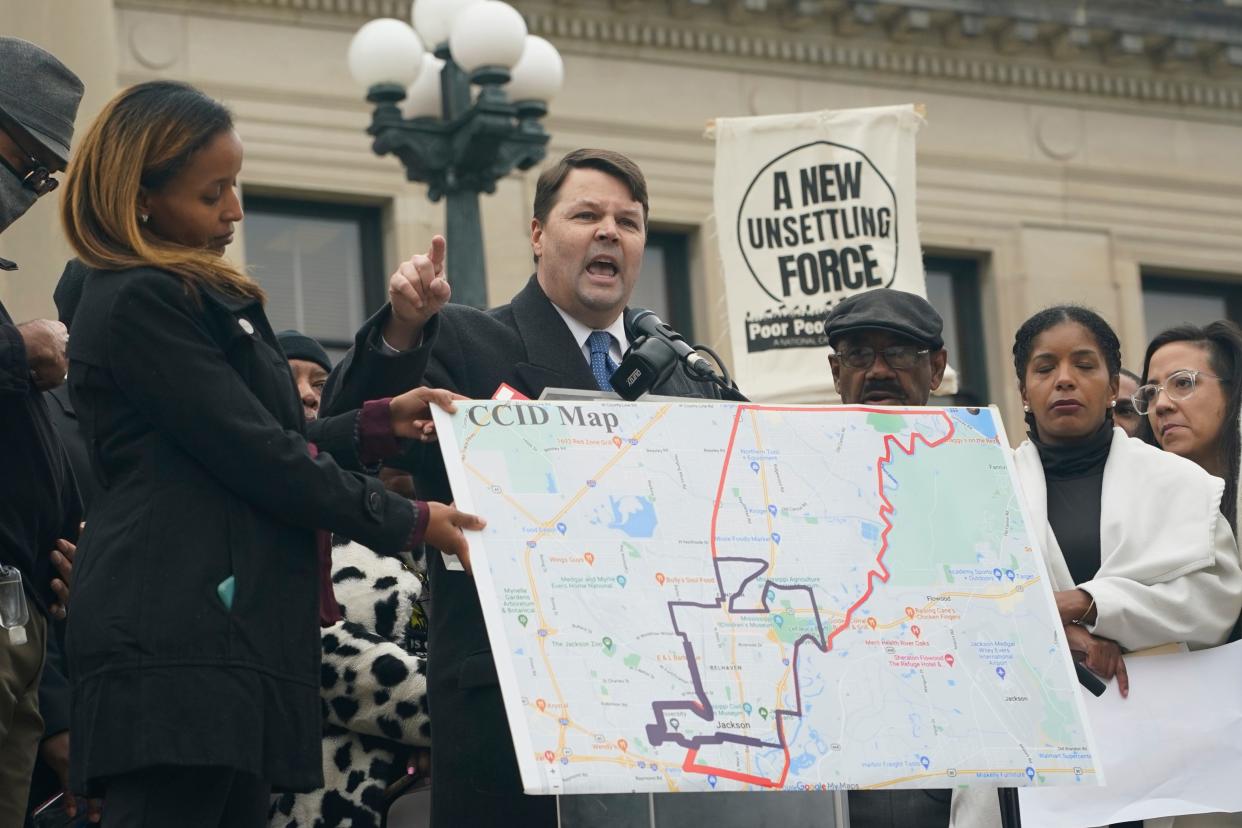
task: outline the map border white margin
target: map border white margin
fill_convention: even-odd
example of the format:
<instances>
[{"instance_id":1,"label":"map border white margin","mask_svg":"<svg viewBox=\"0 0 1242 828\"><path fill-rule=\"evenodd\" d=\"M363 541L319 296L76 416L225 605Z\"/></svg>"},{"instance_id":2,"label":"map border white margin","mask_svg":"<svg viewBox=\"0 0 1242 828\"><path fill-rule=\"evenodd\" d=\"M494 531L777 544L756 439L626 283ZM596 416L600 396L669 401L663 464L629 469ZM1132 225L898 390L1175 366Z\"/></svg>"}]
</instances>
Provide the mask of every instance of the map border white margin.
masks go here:
<instances>
[{"instance_id":1,"label":"map border white margin","mask_svg":"<svg viewBox=\"0 0 1242 828\"><path fill-rule=\"evenodd\" d=\"M533 795L560 794L557 774L540 774L533 753L533 743L524 711L520 705L521 692L512 659L508 657L510 645L504 632L504 624L490 571L482 532L467 532L473 574L463 576L473 578L486 626L524 792ZM447 475L457 509L474 513L474 507L452 420L453 416L433 404L431 408ZM474 404L514 404L488 400L469 401ZM535 789L529 783L535 780L543 780ZM502 640L498 642L491 637L498 634ZM462 406L467 401L458 401L457 405Z\"/></svg>"},{"instance_id":2,"label":"map border white margin","mask_svg":"<svg viewBox=\"0 0 1242 828\"><path fill-rule=\"evenodd\" d=\"M519 769L525 793L536 795L560 794L556 774L540 774L533 752L533 745L524 711L520 705L521 691L511 659L494 657L500 647L490 638L494 629L503 640L499 644L507 655L509 647L498 602L493 600L496 593L481 532L469 532L468 536L474 581L487 629ZM1045 560L1039 531L1029 514L1014 460L1014 452L1009 441L997 406L990 403L989 408L1010 477L1014 483L1019 507L1035 557L1037 571L1048 586L1047 607L1052 618L1059 617L1052 594L1052 582ZM474 507L451 416L434 404L431 408L447 475L457 508L473 513ZM1100 786L1107 783L1080 689L1075 685L1074 702L1083 725L1094 776ZM1069 676L1073 679L1077 674L1062 634L1061 658ZM475 400L475 404L520 404L524 401ZM538 787L532 788L527 780L543 780ZM821 406L812 406L831 410L839 406ZM943 406L926 406L934 410L943 410ZM747 403L759 407L767 407L761 403Z\"/></svg>"},{"instance_id":3,"label":"map border white margin","mask_svg":"<svg viewBox=\"0 0 1242 828\"><path fill-rule=\"evenodd\" d=\"M994 404L989 404L993 420L1011 479L1014 483L1019 507L1030 543L1035 552L1036 565L1041 577L1048 586L1047 603L1052 619L1060 618L1055 603L1053 585L1047 565L1041 540L1042 530L1032 521L1014 459L1014 451L1007 437L998 407ZM1101 764L1094 736L1082 697L1082 691L1076 680L1077 672L1069 652L1066 639L1062 630L1060 654L1069 676L1074 680L1074 700L1084 731L1092 763L1093 773L1100 787L1106 784L1104 768Z\"/></svg>"}]
</instances>

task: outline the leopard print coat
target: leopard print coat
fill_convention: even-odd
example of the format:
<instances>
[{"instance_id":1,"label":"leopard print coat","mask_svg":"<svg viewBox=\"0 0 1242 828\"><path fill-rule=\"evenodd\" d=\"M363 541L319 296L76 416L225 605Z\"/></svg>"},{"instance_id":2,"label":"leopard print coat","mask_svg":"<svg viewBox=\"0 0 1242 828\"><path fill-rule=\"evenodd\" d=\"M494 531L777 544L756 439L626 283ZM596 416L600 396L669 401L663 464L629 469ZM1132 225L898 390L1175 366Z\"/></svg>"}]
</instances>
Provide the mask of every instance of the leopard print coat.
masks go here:
<instances>
[{"instance_id":1,"label":"leopard print coat","mask_svg":"<svg viewBox=\"0 0 1242 828\"><path fill-rule=\"evenodd\" d=\"M416 632L423 613L417 602L423 586L410 561L381 556L355 542L333 549L333 582L344 620L322 631L321 697L324 719L322 750L325 787L309 793L274 796L268 819L271 828L380 828L385 788L405 774L411 748L431 745L425 674L425 651Z\"/></svg>"}]
</instances>

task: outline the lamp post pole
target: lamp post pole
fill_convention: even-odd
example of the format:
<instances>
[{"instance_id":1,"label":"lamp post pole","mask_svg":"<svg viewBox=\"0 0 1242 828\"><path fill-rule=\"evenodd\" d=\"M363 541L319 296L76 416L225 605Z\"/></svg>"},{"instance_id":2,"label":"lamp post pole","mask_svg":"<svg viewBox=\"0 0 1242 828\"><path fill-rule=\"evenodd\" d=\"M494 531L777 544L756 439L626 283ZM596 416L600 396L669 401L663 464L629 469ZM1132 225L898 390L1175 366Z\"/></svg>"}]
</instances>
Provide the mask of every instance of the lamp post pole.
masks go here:
<instances>
[{"instance_id":1,"label":"lamp post pole","mask_svg":"<svg viewBox=\"0 0 1242 828\"><path fill-rule=\"evenodd\" d=\"M547 112L545 101L559 88L563 72L559 55L546 40L527 35L520 15L500 0L440 0L436 18L421 21L423 38L401 20L374 20L359 29L350 48L350 65L356 79L368 89L367 99L375 106L368 132L373 138L372 150L378 155L394 154L403 164L408 180L426 183L431 202L446 198L446 267L455 302L482 308L487 306L486 275L479 195L496 191L496 182L514 169L527 170L544 158L549 137L540 122ZM423 50L422 41L435 42L434 57ZM472 102L471 85L480 87ZM468 55L462 60L453 47Z\"/></svg>"}]
</instances>

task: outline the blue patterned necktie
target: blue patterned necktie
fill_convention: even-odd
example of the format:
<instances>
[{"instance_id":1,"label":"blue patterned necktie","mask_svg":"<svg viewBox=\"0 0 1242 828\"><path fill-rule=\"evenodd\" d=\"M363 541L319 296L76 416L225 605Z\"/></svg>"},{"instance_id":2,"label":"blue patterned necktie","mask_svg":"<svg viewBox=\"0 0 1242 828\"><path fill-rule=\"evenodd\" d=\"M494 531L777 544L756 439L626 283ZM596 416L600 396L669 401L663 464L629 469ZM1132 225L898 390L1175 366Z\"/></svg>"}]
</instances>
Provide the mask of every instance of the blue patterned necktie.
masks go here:
<instances>
[{"instance_id":1,"label":"blue patterned necktie","mask_svg":"<svg viewBox=\"0 0 1242 828\"><path fill-rule=\"evenodd\" d=\"M611 374L616 370L617 366L609 356L609 349L611 342L611 335L605 331L593 331L589 336L587 341L589 348L591 369L599 390L606 391L613 391L610 381Z\"/></svg>"}]
</instances>

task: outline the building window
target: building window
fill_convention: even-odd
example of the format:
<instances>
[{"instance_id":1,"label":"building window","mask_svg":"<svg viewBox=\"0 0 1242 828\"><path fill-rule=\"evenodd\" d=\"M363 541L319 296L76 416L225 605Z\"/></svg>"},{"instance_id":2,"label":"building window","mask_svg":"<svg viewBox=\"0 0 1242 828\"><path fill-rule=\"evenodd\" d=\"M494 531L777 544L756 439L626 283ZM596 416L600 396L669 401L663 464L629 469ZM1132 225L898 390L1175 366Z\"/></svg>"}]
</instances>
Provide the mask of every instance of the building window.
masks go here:
<instances>
[{"instance_id":1,"label":"building window","mask_svg":"<svg viewBox=\"0 0 1242 828\"><path fill-rule=\"evenodd\" d=\"M971 405L987 404L990 399L987 381L986 354L983 330L980 291L979 261L972 258L927 256L924 261L928 300L944 319L944 339L950 363L958 374L958 392L952 404Z\"/></svg>"},{"instance_id":2,"label":"building window","mask_svg":"<svg viewBox=\"0 0 1242 828\"><path fill-rule=\"evenodd\" d=\"M358 328L386 299L385 275L383 271L380 208L245 195L245 247L248 270L268 295L266 310L274 331L294 328L320 341L336 362L346 353Z\"/></svg>"},{"instance_id":3,"label":"building window","mask_svg":"<svg viewBox=\"0 0 1242 828\"><path fill-rule=\"evenodd\" d=\"M1227 320L1242 322L1242 281L1214 281L1144 273L1142 279L1144 315L1148 340L1171 327L1186 324L1202 326L1214 321Z\"/></svg>"},{"instance_id":4,"label":"building window","mask_svg":"<svg viewBox=\"0 0 1242 828\"><path fill-rule=\"evenodd\" d=\"M693 342L693 315L691 301L688 234L664 231L651 231L648 235L642 270L629 302L629 306L649 309L689 340Z\"/></svg>"}]
</instances>

